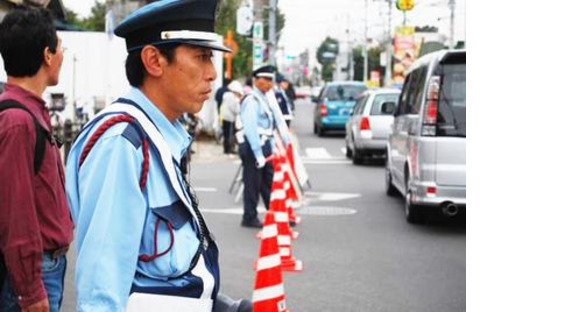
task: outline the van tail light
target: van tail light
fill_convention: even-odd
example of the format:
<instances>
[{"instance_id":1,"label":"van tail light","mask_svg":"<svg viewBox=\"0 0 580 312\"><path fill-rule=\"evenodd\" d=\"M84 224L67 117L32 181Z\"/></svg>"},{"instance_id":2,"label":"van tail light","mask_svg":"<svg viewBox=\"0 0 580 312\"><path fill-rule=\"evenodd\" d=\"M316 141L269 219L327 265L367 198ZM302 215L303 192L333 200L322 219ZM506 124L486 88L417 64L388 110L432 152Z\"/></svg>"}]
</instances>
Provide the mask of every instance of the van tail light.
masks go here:
<instances>
[{"instance_id":1,"label":"van tail light","mask_svg":"<svg viewBox=\"0 0 580 312\"><path fill-rule=\"evenodd\" d=\"M365 130L369 130L371 129L370 126L369 118L365 116L366 117L362 117L361 121L360 119L360 124L359 126L361 131Z\"/></svg>"},{"instance_id":2,"label":"van tail light","mask_svg":"<svg viewBox=\"0 0 580 312\"><path fill-rule=\"evenodd\" d=\"M436 132L436 128L439 96L441 79L440 76L432 76L429 81L427 93L427 98L426 103L425 110L423 114L423 120L422 135L427 136L435 136Z\"/></svg>"},{"instance_id":3,"label":"van tail light","mask_svg":"<svg viewBox=\"0 0 580 312\"><path fill-rule=\"evenodd\" d=\"M322 103L320 106L320 116L327 116L328 112L327 110L327 106L326 103Z\"/></svg>"}]
</instances>

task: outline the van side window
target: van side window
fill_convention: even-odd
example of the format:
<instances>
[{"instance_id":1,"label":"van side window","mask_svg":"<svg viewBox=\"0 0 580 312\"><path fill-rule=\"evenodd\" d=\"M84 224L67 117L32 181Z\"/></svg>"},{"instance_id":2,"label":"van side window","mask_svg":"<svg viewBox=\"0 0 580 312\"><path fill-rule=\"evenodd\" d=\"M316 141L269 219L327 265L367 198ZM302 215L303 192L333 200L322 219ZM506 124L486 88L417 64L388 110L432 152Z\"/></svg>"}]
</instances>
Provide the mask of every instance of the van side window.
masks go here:
<instances>
[{"instance_id":1,"label":"van side window","mask_svg":"<svg viewBox=\"0 0 580 312\"><path fill-rule=\"evenodd\" d=\"M409 92L410 86L410 81L412 77L412 76L411 72L405 79L402 91L400 95L399 106L397 111L397 115L402 115L406 114L407 107L408 103Z\"/></svg>"},{"instance_id":2,"label":"van side window","mask_svg":"<svg viewBox=\"0 0 580 312\"><path fill-rule=\"evenodd\" d=\"M420 69L417 69L410 73L409 74L409 81L405 83L406 87L408 84L408 88L406 91L407 95L406 97L405 106L402 112L404 114L418 114L413 110L413 106L416 102L417 90L420 73Z\"/></svg>"},{"instance_id":3,"label":"van side window","mask_svg":"<svg viewBox=\"0 0 580 312\"><path fill-rule=\"evenodd\" d=\"M424 94L427 72L427 67L421 67L415 72L416 74L415 84L413 90L412 89L413 95L413 101L409 105L409 114L419 114L420 109L423 98L423 92Z\"/></svg>"}]
</instances>

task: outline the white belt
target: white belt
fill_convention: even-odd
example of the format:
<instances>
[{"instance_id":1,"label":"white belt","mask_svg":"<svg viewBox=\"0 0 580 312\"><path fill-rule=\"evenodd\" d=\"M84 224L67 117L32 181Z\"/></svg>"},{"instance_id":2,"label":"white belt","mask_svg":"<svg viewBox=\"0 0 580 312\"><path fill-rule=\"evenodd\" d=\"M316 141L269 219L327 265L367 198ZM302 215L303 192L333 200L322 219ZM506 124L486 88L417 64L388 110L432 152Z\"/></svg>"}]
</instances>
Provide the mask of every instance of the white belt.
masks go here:
<instances>
[{"instance_id":1,"label":"white belt","mask_svg":"<svg viewBox=\"0 0 580 312\"><path fill-rule=\"evenodd\" d=\"M188 311L211 312L213 307L213 299L201 299L185 297L165 295L144 293L132 293L129 298L126 310L126 312L155 312L164 311L173 312Z\"/></svg>"}]
</instances>

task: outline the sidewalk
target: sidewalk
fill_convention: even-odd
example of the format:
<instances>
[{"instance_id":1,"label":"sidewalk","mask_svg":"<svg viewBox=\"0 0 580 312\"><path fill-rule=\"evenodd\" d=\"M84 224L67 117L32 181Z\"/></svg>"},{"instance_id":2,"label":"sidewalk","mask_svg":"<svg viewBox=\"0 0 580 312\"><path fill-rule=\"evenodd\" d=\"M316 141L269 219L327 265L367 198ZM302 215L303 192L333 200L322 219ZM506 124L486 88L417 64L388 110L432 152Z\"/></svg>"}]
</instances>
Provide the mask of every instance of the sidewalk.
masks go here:
<instances>
[{"instance_id":1,"label":"sidewalk","mask_svg":"<svg viewBox=\"0 0 580 312\"><path fill-rule=\"evenodd\" d=\"M236 154L232 156L227 155L223 153L223 145L217 142L215 139L206 137L201 137L196 139L192 145L192 149L196 152L192 155L191 162L194 163L202 163L225 162L233 162L231 161L239 160L239 156Z\"/></svg>"}]
</instances>

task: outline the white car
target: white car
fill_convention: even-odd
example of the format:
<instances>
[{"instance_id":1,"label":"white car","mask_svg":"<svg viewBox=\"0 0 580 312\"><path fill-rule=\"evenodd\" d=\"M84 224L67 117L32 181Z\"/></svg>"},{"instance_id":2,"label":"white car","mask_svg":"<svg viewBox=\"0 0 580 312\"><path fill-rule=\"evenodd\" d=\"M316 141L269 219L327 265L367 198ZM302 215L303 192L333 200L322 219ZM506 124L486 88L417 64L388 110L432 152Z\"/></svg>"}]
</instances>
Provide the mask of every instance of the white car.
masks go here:
<instances>
[{"instance_id":1,"label":"white car","mask_svg":"<svg viewBox=\"0 0 580 312\"><path fill-rule=\"evenodd\" d=\"M376 155L384 157L388 136L390 135L394 119L393 114L396 109L400 92L399 90L391 89L375 89L364 92L358 99L354 107L352 114L347 123L345 140L346 142L346 156L352 158L353 164L360 164L364 161L365 157Z\"/></svg>"}]
</instances>

